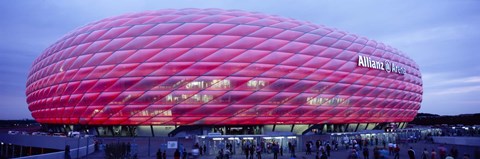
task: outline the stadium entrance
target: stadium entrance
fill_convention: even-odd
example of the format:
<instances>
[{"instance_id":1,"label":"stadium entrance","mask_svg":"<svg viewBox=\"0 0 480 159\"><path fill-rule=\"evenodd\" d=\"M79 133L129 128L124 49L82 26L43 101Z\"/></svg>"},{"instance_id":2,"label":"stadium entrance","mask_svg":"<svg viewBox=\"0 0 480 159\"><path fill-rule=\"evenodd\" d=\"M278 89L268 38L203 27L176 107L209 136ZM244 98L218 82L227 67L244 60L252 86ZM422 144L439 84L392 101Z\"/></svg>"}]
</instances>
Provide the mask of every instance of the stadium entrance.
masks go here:
<instances>
[{"instance_id":1,"label":"stadium entrance","mask_svg":"<svg viewBox=\"0 0 480 159\"><path fill-rule=\"evenodd\" d=\"M217 154L223 149L224 152L228 150L232 154L245 154L248 149L252 149L256 152L259 146L262 153L273 153L273 143L278 144L279 148L279 153L289 153L289 144L296 149L301 148L301 145L298 144L300 139L296 136L279 136L257 135L223 135L212 133L208 135L201 135L196 138L197 142L201 146L205 146L206 150L201 149L207 154L212 155Z\"/></svg>"}]
</instances>

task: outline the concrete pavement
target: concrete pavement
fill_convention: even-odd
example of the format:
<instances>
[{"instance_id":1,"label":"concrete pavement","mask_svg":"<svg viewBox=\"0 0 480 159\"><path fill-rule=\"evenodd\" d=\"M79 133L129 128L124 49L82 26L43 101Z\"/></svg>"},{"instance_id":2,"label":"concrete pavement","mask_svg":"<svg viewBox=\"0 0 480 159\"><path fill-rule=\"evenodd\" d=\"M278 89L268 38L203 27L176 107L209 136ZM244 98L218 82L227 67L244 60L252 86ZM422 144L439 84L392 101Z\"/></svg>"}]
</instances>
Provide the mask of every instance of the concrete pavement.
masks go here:
<instances>
[{"instance_id":1,"label":"concrete pavement","mask_svg":"<svg viewBox=\"0 0 480 159\"><path fill-rule=\"evenodd\" d=\"M417 143L409 143L400 145L400 159L408 159L407 151L411 146L415 150L417 159L421 159L421 154L426 147L430 153L434 148L437 153L437 158L441 158L438 155L438 148L441 144L436 144L428 143L425 141L421 141ZM459 154L458 158L462 158L464 154L469 154L471 159L474 159L474 150L480 151L480 147L464 146L455 146L458 150ZM337 151L332 151L329 159L347 159L349 154L350 154L351 150L347 150L343 147L338 147L341 148ZM307 156L305 152L296 152L297 159L303 159L301 158L310 159L315 159L315 152ZM105 158L103 151L99 151L83 158L96 159ZM245 155L241 154L236 154L229 158L232 159L246 159ZM147 156L147 154L138 154L138 158L152 158L152 159L156 158L153 153L151 156ZM273 159L273 154L262 154L262 159ZM282 157L279 154L279 159L289 159L291 158L289 153L284 153ZM213 155L207 156L200 156L199 159L214 159L217 157ZM370 159L373 159L373 150L374 146L368 146L369 149ZM447 153L453 146L453 145L444 145L447 149ZM173 158L173 154L167 154L167 158ZM364 158L360 150L359 155L360 159ZM395 157L391 154L387 159L392 159ZM257 159L256 155L254 158Z\"/></svg>"}]
</instances>

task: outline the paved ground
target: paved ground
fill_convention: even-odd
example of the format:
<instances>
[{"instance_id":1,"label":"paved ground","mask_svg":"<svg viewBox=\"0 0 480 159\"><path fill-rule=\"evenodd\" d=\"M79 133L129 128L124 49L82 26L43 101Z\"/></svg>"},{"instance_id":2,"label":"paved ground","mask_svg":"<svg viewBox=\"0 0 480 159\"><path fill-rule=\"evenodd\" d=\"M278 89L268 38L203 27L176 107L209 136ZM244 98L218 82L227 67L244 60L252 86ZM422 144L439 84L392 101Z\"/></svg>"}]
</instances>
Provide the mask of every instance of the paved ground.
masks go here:
<instances>
[{"instance_id":1,"label":"paved ground","mask_svg":"<svg viewBox=\"0 0 480 159\"><path fill-rule=\"evenodd\" d=\"M411 146L415 150L417 159L421 159L421 153L425 147L431 152L432 149L435 149L438 155L438 150L439 144L434 144L428 143L421 141L417 143L413 143L405 144L401 145L400 155L400 159L408 159L407 151ZM480 147L460 146L455 147L459 150L459 154L458 158L462 158L464 154L469 154L471 157L471 159L474 159L474 151L480 149ZM344 148L339 149L341 150L336 151L332 151L331 155L328 159L347 159L348 155L351 151ZM98 151L84 158L96 159L105 158L103 151ZM296 155L298 159L303 159L301 158L310 159L315 159L315 152L311 155L306 155L305 152L297 152ZM230 159L245 159L245 155L239 154L237 155L233 155ZM147 154L139 154L137 158L157 158L154 156L147 156ZM289 159L291 158L289 153L284 153L283 156L279 156L279 159ZM272 159L274 154L263 154L262 157L264 159ZM201 156L198 158L205 159L213 159L217 158L213 155L208 156ZM373 146L369 146L370 154L370 158L373 159ZM443 145L449 150L451 149L452 145ZM166 158L173 158L173 154L168 154ZM390 159L394 159L393 155L388 157ZM362 155L359 159L363 159ZM439 158L439 156L436 157Z\"/></svg>"}]
</instances>

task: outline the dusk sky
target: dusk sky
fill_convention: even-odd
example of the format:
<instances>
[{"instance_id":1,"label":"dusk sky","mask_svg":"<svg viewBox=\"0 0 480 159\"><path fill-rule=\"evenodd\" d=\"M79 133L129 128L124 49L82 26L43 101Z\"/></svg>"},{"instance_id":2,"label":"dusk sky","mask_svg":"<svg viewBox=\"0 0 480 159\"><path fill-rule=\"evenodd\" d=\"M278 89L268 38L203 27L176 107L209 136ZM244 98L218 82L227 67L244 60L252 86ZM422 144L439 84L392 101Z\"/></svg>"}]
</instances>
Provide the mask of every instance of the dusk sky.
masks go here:
<instances>
[{"instance_id":1,"label":"dusk sky","mask_svg":"<svg viewBox=\"0 0 480 159\"><path fill-rule=\"evenodd\" d=\"M447 115L452 115L472 113L480 113L480 41L480 0L426 0L422 1L410 0L383 1L379 0L353 1L334 1L307 0L303 1L286 0L236 1L232 0L216 1L199 0L183 1L158 1L84 0L60 1L43 0L9 1L0 1L0 109L0 119L17 119L32 118L25 100L25 86L28 73L34 59L38 57L47 47L69 32L88 23L110 17L126 13L150 10L190 8L208 8L235 9L281 16L307 21L320 25L325 25L372 39L384 43L400 50L415 60L420 67L422 74L424 92L420 112Z\"/></svg>"}]
</instances>

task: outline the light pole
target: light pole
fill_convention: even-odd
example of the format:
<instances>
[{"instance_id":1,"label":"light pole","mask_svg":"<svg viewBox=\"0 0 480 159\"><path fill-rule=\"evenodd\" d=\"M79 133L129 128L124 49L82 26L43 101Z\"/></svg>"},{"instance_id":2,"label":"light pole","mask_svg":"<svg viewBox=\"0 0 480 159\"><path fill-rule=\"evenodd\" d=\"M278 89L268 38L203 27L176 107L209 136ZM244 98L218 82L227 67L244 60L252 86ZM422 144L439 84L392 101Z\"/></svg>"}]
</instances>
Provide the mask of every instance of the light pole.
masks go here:
<instances>
[{"instance_id":1,"label":"light pole","mask_svg":"<svg viewBox=\"0 0 480 159\"><path fill-rule=\"evenodd\" d=\"M77 145L77 157L76 158L78 159L79 157L80 144L80 140L81 136L78 136Z\"/></svg>"},{"instance_id":2,"label":"light pole","mask_svg":"<svg viewBox=\"0 0 480 159\"><path fill-rule=\"evenodd\" d=\"M88 159L88 156L89 152L88 154L89 150L89 136L87 136L86 139L87 140L86 143L86 155L85 155L87 159Z\"/></svg>"}]
</instances>

